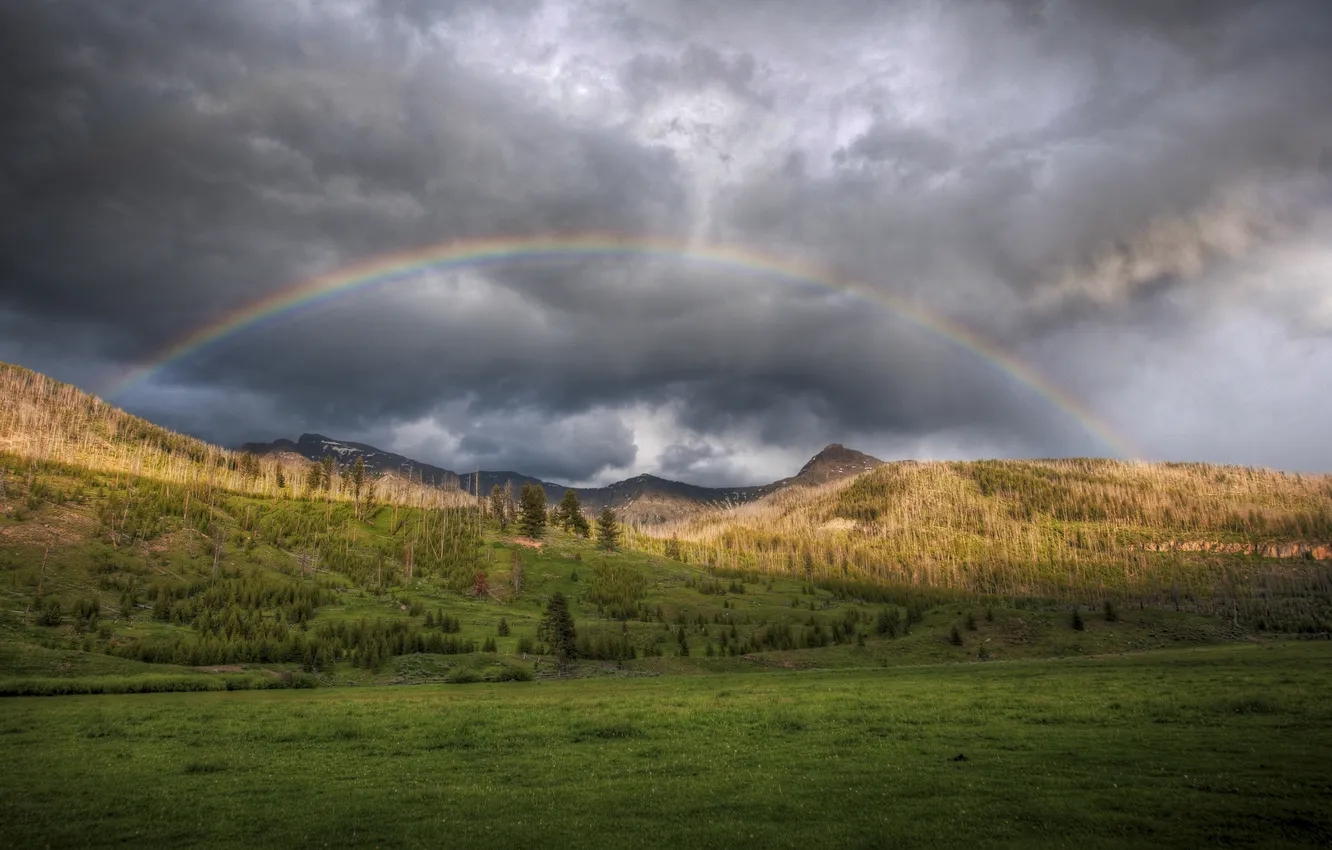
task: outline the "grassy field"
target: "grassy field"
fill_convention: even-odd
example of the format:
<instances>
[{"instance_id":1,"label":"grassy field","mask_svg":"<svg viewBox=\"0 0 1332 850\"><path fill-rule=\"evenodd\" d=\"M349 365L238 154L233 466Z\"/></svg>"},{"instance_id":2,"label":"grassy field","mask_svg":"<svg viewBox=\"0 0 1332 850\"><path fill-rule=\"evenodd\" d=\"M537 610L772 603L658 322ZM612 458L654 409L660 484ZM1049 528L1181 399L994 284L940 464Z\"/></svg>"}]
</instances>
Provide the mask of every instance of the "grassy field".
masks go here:
<instances>
[{"instance_id":1,"label":"grassy field","mask_svg":"<svg viewBox=\"0 0 1332 850\"><path fill-rule=\"evenodd\" d=\"M1108 657L847 670L325 690L11 699L0 701L0 844L7 846L571 846L1325 846L1332 841L1332 676L1332 644L1254 642Z\"/></svg>"}]
</instances>

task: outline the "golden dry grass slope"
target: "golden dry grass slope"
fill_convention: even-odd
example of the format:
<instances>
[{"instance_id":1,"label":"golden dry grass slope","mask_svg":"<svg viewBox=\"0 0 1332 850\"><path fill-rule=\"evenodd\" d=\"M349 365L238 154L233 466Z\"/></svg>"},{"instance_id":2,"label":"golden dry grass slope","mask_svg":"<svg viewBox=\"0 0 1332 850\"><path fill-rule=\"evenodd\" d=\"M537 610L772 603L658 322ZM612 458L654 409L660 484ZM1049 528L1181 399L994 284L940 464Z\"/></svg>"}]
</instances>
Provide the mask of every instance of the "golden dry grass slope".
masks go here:
<instances>
[{"instance_id":1,"label":"golden dry grass slope","mask_svg":"<svg viewBox=\"0 0 1332 850\"><path fill-rule=\"evenodd\" d=\"M1183 593L1223 597L1268 593L1328 595L1332 560L1332 478L1229 466L1072 459L1064 460L889 463L851 479L816 487L785 490L755 503L634 533L633 544L652 551L679 551L690 560L728 567L808 576L812 580L853 580L930 586L1004 595L1043 595L1072 600L1127 594L1174 601Z\"/></svg>"},{"instance_id":2,"label":"golden dry grass slope","mask_svg":"<svg viewBox=\"0 0 1332 850\"><path fill-rule=\"evenodd\" d=\"M189 483L258 496L294 495L302 490L307 464L295 456L249 457L164 428L130 414L78 388L16 365L0 363L0 451L34 461L62 463L93 470L145 477L173 483ZM425 487L394 475L383 475L374 482L374 497L382 502L439 507L467 502L467 496L459 491ZM350 501L353 497L346 479L335 477L321 497L336 501Z\"/></svg>"}]
</instances>

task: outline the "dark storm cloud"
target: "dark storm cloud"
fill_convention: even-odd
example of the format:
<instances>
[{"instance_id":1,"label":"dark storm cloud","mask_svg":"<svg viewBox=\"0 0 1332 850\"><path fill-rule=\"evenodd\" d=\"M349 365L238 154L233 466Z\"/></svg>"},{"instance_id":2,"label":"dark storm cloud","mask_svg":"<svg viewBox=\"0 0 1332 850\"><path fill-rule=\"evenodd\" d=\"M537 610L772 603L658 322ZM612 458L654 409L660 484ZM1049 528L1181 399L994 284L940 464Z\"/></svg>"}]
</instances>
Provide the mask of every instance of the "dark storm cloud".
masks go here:
<instances>
[{"instance_id":1,"label":"dark storm cloud","mask_svg":"<svg viewBox=\"0 0 1332 850\"><path fill-rule=\"evenodd\" d=\"M472 235L625 227L632 230L665 231L675 202L668 159L604 134L562 127L556 115L527 106L497 84L474 77L441 52L408 66L392 55L402 47L392 32L363 44L314 20L270 21L253 8L200 3L156 4L153 15L120 19L103 3L84 17L69 2L8 9L5 31L18 43L62 46L10 52L12 84L0 98L5 137L6 228L0 250L10 301L40 314L80 312L140 327L152 337L199 321L224 304L242 303L336 257L348 260L377 252ZM289 32L285 39L268 34L269 26Z\"/></svg>"},{"instance_id":2,"label":"dark storm cloud","mask_svg":"<svg viewBox=\"0 0 1332 850\"><path fill-rule=\"evenodd\" d=\"M1299 216L1287 191L1300 182L1322 179L1317 166L1332 142L1332 89L1320 82L1332 77L1332 9L1317 3L1223 4L1195 16L1172 4L1045 4L1016 30L982 32L993 23L983 16L963 20L944 37L964 60L944 96L960 103L948 120L955 140L918 125L890 105L878 121L833 155L837 169L819 178L777 170L733 194L731 225L746 235L769 234L835 246L833 253L857 273L886 282L888 289L932 289L960 263L971 278L992 291L995 275L1026 306L1051 299L1113 301L1164 278L1187 278L1264 240ZM1010 114L983 108L989 97L1002 106L1014 81L1056 79L1063 73L1070 81L1066 107L1031 128ZM1039 109L1039 90L1014 105ZM982 313L992 310L992 296L974 303ZM1206 29L1209 40L1185 37ZM972 115L964 105L982 104Z\"/></svg>"},{"instance_id":3,"label":"dark storm cloud","mask_svg":"<svg viewBox=\"0 0 1332 850\"><path fill-rule=\"evenodd\" d=\"M92 383L193 329L296 280L381 253L469 237L598 231L731 241L804 259L975 327L1100 409L1129 408L1162 383L1133 378L1139 356L1185 380L1197 366L1174 360L1213 311L1253 302L1290 321L1307 319L1316 285L1266 293L1227 271L1316 232L1332 186L1331 12L1319 2L1120 3L981 0L955 4L836 2L692 2L595 3L378 0L302 9L297 4L62 0L0 7L0 355ZM786 447L793 453L858 434L874 445L1045 454L1107 451L1064 413L981 356L904 322L874 301L661 259L567 259L424 276L368 290L252 330L184 359L123 399L138 412L227 444L313 431L380 444L447 466L505 468L573 482L636 466L703 480L762 473L728 459L731 448ZM1179 426L1165 410L1158 430L1169 447ZM1299 260L1303 280L1319 280L1316 261ZM1198 399L1178 422L1205 418Z\"/></svg>"}]
</instances>

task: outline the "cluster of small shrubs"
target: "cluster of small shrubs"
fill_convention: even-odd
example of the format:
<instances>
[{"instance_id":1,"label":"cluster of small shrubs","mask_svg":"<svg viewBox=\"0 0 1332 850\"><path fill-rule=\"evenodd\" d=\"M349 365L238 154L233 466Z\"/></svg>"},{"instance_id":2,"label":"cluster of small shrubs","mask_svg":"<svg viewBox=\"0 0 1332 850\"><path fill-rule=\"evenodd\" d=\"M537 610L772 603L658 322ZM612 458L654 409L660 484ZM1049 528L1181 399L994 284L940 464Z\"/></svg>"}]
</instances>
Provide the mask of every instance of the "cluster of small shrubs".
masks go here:
<instances>
[{"instance_id":1,"label":"cluster of small shrubs","mask_svg":"<svg viewBox=\"0 0 1332 850\"><path fill-rule=\"evenodd\" d=\"M227 691L298 688L312 688L317 686L317 680L307 674L288 674L280 676L254 674L238 675L188 675L156 674L134 677L39 678L0 680L0 696L49 696L91 694L125 694L171 692Z\"/></svg>"}]
</instances>

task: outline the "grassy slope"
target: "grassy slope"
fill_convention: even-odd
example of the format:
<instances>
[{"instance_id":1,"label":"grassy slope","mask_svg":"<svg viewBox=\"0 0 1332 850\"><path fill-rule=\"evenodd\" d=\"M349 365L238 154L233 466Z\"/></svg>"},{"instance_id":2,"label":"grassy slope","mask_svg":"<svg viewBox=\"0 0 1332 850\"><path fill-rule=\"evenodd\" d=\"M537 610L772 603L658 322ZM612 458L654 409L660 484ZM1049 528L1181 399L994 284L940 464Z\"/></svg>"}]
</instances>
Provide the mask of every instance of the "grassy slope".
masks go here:
<instances>
[{"instance_id":1,"label":"grassy slope","mask_svg":"<svg viewBox=\"0 0 1332 850\"><path fill-rule=\"evenodd\" d=\"M1051 461L986 461L959 463L890 463L854 479L821 487L787 491L758 503L650 529L635 537L636 545L662 553L673 536L692 561L801 574L923 584L1002 594L1033 594L1085 601L1106 593L1144 595L1160 600L1172 588L1209 596L1222 586L1264 583L1302 593L1308 583L1321 592L1332 590L1332 476L1307 476L1261 470L1193 464L1132 464L1113 461L1075 459Z\"/></svg>"},{"instance_id":2,"label":"grassy slope","mask_svg":"<svg viewBox=\"0 0 1332 850\"><path fill-rule=\"evenodd\" d=\"M838 667L970 660L982 655L996 659L1105 653L1236 638L1243 632L1223 621L1176 612L1124 607L1119 622L1107 623L1099 611L1086 613L1087 631L1073 631L1067 607L960 601L932 608L910 634L891 639L877 635L870 621L885 606L844 599L781 576L743 583L744 594L704 594L697 584L708 580L706 570L642 552L600 553L587 541L554 532L540 553L492 534L486 549L492 585L502 591L509 585L509 561L516 551L524 564L525 588L521 594L480 601L446 590L436 578L424 578L383 593L353 585L336 573L321 573L318 578L336 589L336 603L319 608L313 623L364 618L402 620L420 626L426 618L403 611L403 603L421 602L427 612L441 611L461 621L463 640L496 640L498 655L398 658L374 672L342 663L324 677L334 683L441 681L461 670L502 660L532 667L535 662L515 656L519 638L534 635L545 600L557 589L569 596L581 634L614 636L626 629L640 650L656 643L667 655L628 663L586 662L580 672L591 674L740 671L781 667ZM193 628L156 621L150 615L151 592L143 593L131 621L116 616L119 595L115 583L130 579L141 585L211 574L211 543L196 532L178 530L112 549L95 517L104 498L88 483L81 503L43 501L20 521L0 519L0 674L17 677L137 674L165 668L100 655L109 645L138 639L167 640L178 634L193 640ZM742 638L763 624L843 621L852 610L867 643L760 653L749 657L707 657L708 643L720 650L721 621L734 621ZM648 578L643 604L662 609L664 623L604 620L586 597L597 563L625 564ZM102 607L101 635L77 635L71 622L53 628L36 625L32 605L39 580L46 597L59 599L68 611L78 599L93 595ZM225 546L220 568L257 572L295 583L298 566L289 552L265 544ZM368 523L353 523L363 548L391 534L392 512L386 507ZM237 496L229 505L230 516L255 515L271 501ZM46 478L47 491L74 494L81 482L56 475ZM684 617L691 656L677 658L675 626ZM501 617L512 627L508 637L496 634ZM960 629L962 647L948 642L953 627ZM968 613L977 630L965 629ZM276 670L293 665L258 665Z\"/></svg>"},{"instance_id":3,"label":"grassy slope","mask_svg":"<svg viewBox=\"0 0 1332 850\"><path fill-rule=\"evenodd\" d=\"M0 700L0 842L9 846L66 845L459 846L526 846L537 836L549 847L654 846L1325 846L1332 838L1332 790L1325 767L1332 758L1332 714L1323 698L1332 650L1324 641L1285 645L1257 644L1133 655L1125 658L845 671L438 687Z\"/></svg>"}]
</instances>

